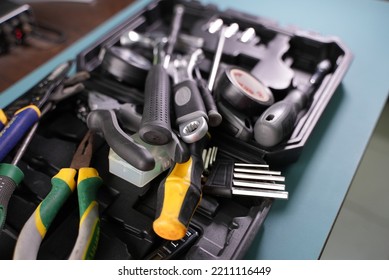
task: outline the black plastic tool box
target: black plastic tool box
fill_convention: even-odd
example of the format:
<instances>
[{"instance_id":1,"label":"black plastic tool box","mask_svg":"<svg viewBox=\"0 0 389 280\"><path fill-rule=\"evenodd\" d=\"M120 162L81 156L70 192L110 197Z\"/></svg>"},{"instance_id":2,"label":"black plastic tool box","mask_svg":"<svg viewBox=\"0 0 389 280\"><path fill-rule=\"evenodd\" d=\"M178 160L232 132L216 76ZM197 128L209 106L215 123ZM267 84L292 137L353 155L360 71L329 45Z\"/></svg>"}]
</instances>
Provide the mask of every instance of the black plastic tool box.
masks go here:
<instances>
[{"instance_id":1,"label":"black plastic tool box","mask_svg":"<svg viewBox=\"0 0 389 280\"><path fill-rule=\"evenodd\" d=\"M291 88L299 83L306 83L320 60L327 59L334 66L315 93L311 104L303 113L290 137L275 147L263 148L252 139L243 142L220 127L210 129L213 144L219 147L219 157L250 163L267 163L273 168L287 166L296 161L318 120L342 79L352 60L352 54L338 38L323 36L295 28L280 27L273 21L234 10L220 11L216 5L205 5L196 1L160 1L153 2L92 44L77 56L77 68L92 73L84 92L61 103L43 120L20 165L25 173L24 181L14 194L10 202L5 230L0 234L0 259L10 259L19 231L40 201L46 196L50 189L50 179L61 168L69 165L74 151L87 129L85 119L89 109L86 97L89 91L97 91L116 98L120 103L143 104L143 87L120 81L102 68L102 54L114 46L120 46L120 38L123 33L132 30L144 34L168 34L174 5L180 3L186 7L181 32L204 39L203 51L206 56L200 67L204 76L208 76L218 41L218 35L208 33L207 28L214 19L221 18L225 24L238 23L239 31L226 41L222 57L222 68L232 65L244 68L266 84L272 91L276 100L282 100ZM95 259L240 259L244 257L271 207L272 199L256 197L234 197L230 199L217 197L205 194L193 218L186 239L178 241L165 241L153 233L152 224L155 217L156 193L160 181L167 175L165 171L141 189L110 173L108 166L109 147L101 137L99 147L94 153L92 164L99 172L104 181L104 186L100 189L99 200L101 215L101 235ZM38 259L67 259L77 235L78 223L77 199L74 194L60 212L42 244ZM240 41L242 33L249 28L255 29L255 36L247 42ZM152 54L149 50L135 49L152 62ZM265 73L261 63L269 66Z\"/></svg>"}]
</instances>

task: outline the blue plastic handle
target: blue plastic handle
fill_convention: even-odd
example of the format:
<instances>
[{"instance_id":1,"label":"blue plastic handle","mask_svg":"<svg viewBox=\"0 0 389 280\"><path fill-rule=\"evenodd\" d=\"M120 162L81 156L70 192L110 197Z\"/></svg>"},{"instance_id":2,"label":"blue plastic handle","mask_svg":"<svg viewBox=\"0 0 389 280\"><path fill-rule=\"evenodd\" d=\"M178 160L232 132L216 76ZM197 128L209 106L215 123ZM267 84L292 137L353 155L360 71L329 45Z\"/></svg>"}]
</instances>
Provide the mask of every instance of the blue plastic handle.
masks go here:
<instances>
[{"instance_id":1,"label":"blue plastic handle","mask_svg":"<svg viewBox=\"0 0 389 280\"><path fill-rule=\"evenodd\" d=\"M8 154L18 143L28 131L39 119L41 113L38 107L34 105L29 105L17 111L11 119L0 133L0 161L2 161Z\"/></svg>"}]
</instances>

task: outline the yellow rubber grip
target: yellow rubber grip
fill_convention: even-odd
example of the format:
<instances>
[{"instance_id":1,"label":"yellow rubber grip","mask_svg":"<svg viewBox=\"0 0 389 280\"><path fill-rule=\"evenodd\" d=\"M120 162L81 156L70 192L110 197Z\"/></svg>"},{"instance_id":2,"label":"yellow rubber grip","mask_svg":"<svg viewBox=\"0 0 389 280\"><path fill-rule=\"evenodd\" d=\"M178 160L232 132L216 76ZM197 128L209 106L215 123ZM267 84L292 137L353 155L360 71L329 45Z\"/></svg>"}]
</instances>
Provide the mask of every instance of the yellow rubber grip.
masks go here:
<instances>
[{"instance_id":1,"label":"yellow rubber grip","mask_svg":"<svg viewBox=\"0 0 389 280\"><path fill-rule=\"evenodd\" d=\"M7 122L7 118L3 110L1 108L0 111L0 122L5 125Z\"/></svg>"},{"instance_id":2,"label":"yellow rubber grip","mask_svg":"<svg viewBox=\"0 0 389 280\"><path fill-rule=\"evenodd\" d=\"M98 171L96 169L89 167L84 167L79 170L78 179L78 183L79 183L84 180L90 178L99 177Z\"/></svg>"},{"instance_id":3,"label":"yellow rubber grip","mask_svg":"<svg viewBox=\"0 0 389 280\"><path fill-rule=\"evenodd\" d=\"M72 192L75 190L76 184L75 179L74 179L77 172L78 171L72 168L63 168L52 178L58 178L62 180L68 185Z\"/></svg>"},{"instance_id":4,"label":"yellow rubber grip","mask_svg":"<svg viewBox=\"0 0 389 280\"><path fill-rule=\"evenodd\" d=\"M30 108L36 111L38 117L42 116L41 115L41 112L39 108L35 105L29 105L27 106L26 106L20 109L15 112L15 115L21 112L22 111L26 110L26 109Z\"/></svg>"},{"instance_id":5,"label":"yellow rubber grip","mask_svg":"<svg viewBox=\"0 0 389 280\"><path fill-rule=\"evenodd\" d=\"M184 200L191 185L191 178L192 160L191 158L186 162L181 164L177 163L165 181L163 189L163 199L161 212L158 218L154 221L153 226L154 231L162 238L170 240L178 240L184 237L187 230L187 224L183 224L179 219L180 214L184 205Z\"/></svg>"}]
</instances>

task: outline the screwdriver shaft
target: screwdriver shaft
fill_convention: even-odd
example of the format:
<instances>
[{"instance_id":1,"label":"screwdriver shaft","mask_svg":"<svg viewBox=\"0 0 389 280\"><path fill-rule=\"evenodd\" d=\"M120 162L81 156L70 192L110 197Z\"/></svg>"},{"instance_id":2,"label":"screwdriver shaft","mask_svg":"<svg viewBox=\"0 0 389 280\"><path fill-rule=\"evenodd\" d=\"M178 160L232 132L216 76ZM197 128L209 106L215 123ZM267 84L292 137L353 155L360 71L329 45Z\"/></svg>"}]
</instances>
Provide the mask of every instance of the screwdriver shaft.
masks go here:
<instances>
[{"instance_id":1,"label":"screwdriver shaft","mask_svg":"<svg viewBox=\"0 0 389 280\"><path fill-rule=\"evenodd\" d=\"M225 35L226 27L222 26L219 37L219 39L218 43L214 57L213 63L208 82L208 88L211 94L215 83L217 73L221 58L222 55L225 42Z\"/></svg>"},{"instance_id":2,"label":"screwdriver shaft","mask_svg":"<svg viewBox=\"0 0 389 280\"><path fill-rule=\"evenodd\" d=\"M17 151L11 163L11 164L16 165L18 164L20 160L23 156L33 137L39 125L39 121L38 121L31 127L29 132L28 133L25 137L20 147ZM52 107L52 103L49 102L42 108L41 115L42 116L48 112Z\"/></svg>"}]
</instances>

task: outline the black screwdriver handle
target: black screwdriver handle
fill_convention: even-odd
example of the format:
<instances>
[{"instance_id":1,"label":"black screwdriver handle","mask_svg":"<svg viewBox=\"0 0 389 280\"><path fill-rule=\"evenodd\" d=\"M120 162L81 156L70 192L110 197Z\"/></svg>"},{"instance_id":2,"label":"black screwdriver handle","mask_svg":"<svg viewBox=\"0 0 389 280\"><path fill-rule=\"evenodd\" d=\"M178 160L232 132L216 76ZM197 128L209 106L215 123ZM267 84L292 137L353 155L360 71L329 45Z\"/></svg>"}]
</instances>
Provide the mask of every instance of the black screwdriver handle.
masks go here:
<instances>
[{"instance_id":1,"label":"black screwdriver handle","mask_svg":"<svg viewBox=\"0 0 389 280\"><path fill-rule=\"evenodd\" d=\"M172 133L170 115L170 105L171 93L169 76L165 68L160 63L152 66L146 79L145 90L143 113L139 131L139 135L144 142L154 145L164 145L171 141Z\"/></svg>"},{"instance_id":2,"label":"black screwdriver handle","mask_svg":"<svg viewBox=\"0 0 389 280\"><path fill-rule=\"evenodd\" d=\"M254 135L256 142L265 147L272 147L278 144L289 135L292 131L294 127L297 117L298 110L299 106L302 102L291 103L286 100L281 100L283 101L276 102L265 111L256 122L254 128Z\"/></svg>"},{"instance_id":3,"label":"black screwdriver handle","mask_svg":"<svg viewBox=\"0 0 389 280\"><path fill-rule=\"evenodd\" d=\"M211 127L215 127L221 124L222 120L222 116L221 115L218 111L215 101L208 87L208 85L206 81L202 79L197 79L197 84L203 100L204 104L206 108L209 121L210 122L208 122Z\"/></svg>"},{"instance_id":4,"label":"black screwdriver handle","mask_svg":"<svg viewBox=\"0 0 389 280\"><path fill-rule=\"evenodd\" d=\"M24 176L23 172L15 165L11 164L3 163L0 166L0 235L4 226L6 218L8 205L10 199L13 193L21 181L23 180Z\"/></svg>"},{"instance_id":5,"label":"black screwdriver handle","mask_svg":"<svg viewBox=\"0 0 389 280\"><path fill-rule=\"evenodd\" d=\"M120 128L115 112L112 110L95 110L88 115L87 124L91 131L103 134L105 139L110 147L124 160L139 170L146 171L152 170L155 166L155 161L151 153L143 146L137 143Z\"/></svg>"},{"instance_id":6,"label":"black screwdriver handle","mask_svg":"<svg viewBox=\"0 0 389 280\"><path fill-rule=\"evenodd\" d=\"M294 89L282 100L275 103L266 110L255 123L254 130L254 135L256 142L265 147L272 147L278 144L287 138L292 132L295 126L299 112L306 107L315 91L331 68L331 64L328 60L324 60L318 64L314 73L307 84L303 87Z\"/></svg>"}]
</instances>

